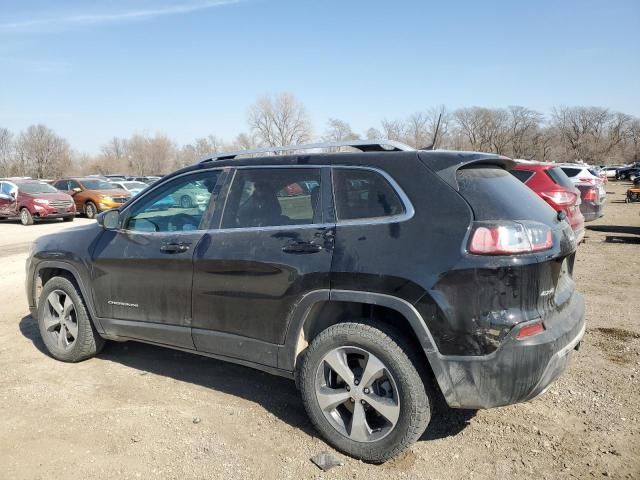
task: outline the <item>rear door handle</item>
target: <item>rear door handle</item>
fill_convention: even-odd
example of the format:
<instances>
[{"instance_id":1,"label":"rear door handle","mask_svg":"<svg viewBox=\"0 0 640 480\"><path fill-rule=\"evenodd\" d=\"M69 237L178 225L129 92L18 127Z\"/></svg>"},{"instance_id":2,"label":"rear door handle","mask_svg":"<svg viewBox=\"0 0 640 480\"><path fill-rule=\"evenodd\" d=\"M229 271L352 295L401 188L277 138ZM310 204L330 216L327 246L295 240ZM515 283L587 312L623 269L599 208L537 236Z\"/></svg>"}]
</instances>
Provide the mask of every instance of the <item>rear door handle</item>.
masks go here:
<instances>
[{"instance_id":1,"label":"rear door handle","mask_svg":"<svg viewBox=\"0 0 640 480\"><path fill-rule=\"evenodd\" d=\"M187 243L169 243L161 245L160 249L162 253L170 254L181 253L186 252L189 248L191 244Z\"/></svg>"},{"instance_id":2,"label":"rear door handle","mask_svg":"<svg viewBox=\"0 0 640 480\"><path fill-rule=\"evenodd\" d=\"M323 248L322 246L312 242L291 242L283 247L282 250L284 253L297 254L307 254L320 252Z\"/></svg>"}]
</instances>

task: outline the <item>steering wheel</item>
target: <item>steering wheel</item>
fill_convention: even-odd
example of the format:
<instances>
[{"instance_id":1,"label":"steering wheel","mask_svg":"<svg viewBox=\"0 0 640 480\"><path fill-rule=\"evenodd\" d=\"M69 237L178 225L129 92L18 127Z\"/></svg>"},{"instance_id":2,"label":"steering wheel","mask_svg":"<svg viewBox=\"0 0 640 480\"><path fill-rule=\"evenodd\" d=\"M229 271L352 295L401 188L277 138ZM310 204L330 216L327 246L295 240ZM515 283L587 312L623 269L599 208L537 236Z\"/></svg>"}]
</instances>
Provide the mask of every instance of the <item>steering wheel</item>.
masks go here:
<instances>
[{"instance_id":1,"label":"steering wheel","mask_svg":"<svg viewBox=\"0 0 640 480\"><path fill-rule=\"evenodd\" d=\"M171 222L177 231L184 231L187 225L194 227L186 230L194 230L198 229L200 221L191 215L184 213L180 213L172 217Z\"/></svg>"}]
</instances>

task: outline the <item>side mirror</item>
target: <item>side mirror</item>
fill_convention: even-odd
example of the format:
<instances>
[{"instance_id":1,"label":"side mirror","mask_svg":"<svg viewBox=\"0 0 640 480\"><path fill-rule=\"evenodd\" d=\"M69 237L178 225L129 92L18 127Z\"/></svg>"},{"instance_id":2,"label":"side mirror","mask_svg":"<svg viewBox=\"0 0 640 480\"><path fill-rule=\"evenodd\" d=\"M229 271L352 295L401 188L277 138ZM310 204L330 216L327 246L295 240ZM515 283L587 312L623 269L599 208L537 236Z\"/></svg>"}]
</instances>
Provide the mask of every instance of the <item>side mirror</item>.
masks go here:
<instances>
[{"instance_id":1,"label":"side mirror","mask_svg":"<svg viewBox=\"0 0 640 480\"><path fill-rule=\"evenodd\" d=\"M120 222L120 212L116 209L112 209L114 210L109 210L98 215L96 219L99 225L106 230L114 230L118 229Z\"/></svg>"}]
</instances>

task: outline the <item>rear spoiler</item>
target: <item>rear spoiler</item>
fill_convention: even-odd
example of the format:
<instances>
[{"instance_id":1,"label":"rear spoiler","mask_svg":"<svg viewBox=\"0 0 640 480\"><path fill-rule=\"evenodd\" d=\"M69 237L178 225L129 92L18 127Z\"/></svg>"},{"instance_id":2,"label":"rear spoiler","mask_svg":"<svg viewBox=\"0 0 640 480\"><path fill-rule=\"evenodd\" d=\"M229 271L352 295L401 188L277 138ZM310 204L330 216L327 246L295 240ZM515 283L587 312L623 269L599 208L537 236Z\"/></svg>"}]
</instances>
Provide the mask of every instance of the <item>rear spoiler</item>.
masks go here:
<instances>
[{"instance_id":1,"label":"rear spoiler","mask_svg":"<svg viewBox=\"0 0 640 480\"><path fill-rule=\"evenodd\" d=\"M439 151L418 151L418 157L423 164L432 170L454 189L458 191L457 172L461 169L488 166L501 168L507 170L511 170L517 163L510 158L500 155L483 153L469 152Z\"/></svg>"}]
</instances>

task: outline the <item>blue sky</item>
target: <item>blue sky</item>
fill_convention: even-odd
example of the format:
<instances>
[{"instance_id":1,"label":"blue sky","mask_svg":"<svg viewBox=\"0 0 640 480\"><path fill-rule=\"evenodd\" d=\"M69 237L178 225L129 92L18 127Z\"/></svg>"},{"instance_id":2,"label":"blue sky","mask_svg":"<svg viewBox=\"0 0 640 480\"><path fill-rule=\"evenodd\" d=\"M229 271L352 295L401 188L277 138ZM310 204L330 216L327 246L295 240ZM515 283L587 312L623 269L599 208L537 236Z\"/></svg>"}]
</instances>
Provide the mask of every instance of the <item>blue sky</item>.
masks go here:
<instances>
[{"instance_id":1,"label":"blue sky","mask_svg":"<svg viewBox=\"0 0 640 480\"><path fill-rule=\"evenodd\" d=\"M448 1L234 0L3 0L0 9L0 125L17 132L32 123L44 123L69 140L74 148L94 154L112 136L127 136L135 132L164 132L181 144L212 133L229 139L246 129L246 110L260 95L285 91L293 93L305 104L313 119L317 136L323 133L328 116L347 120L357 132L377 126L382 118L395 119L434 105L499 107L517 104L547 112L555 105L597 105L640 116L640 2L636 0Z\"/></svg>"}]
</instances>

